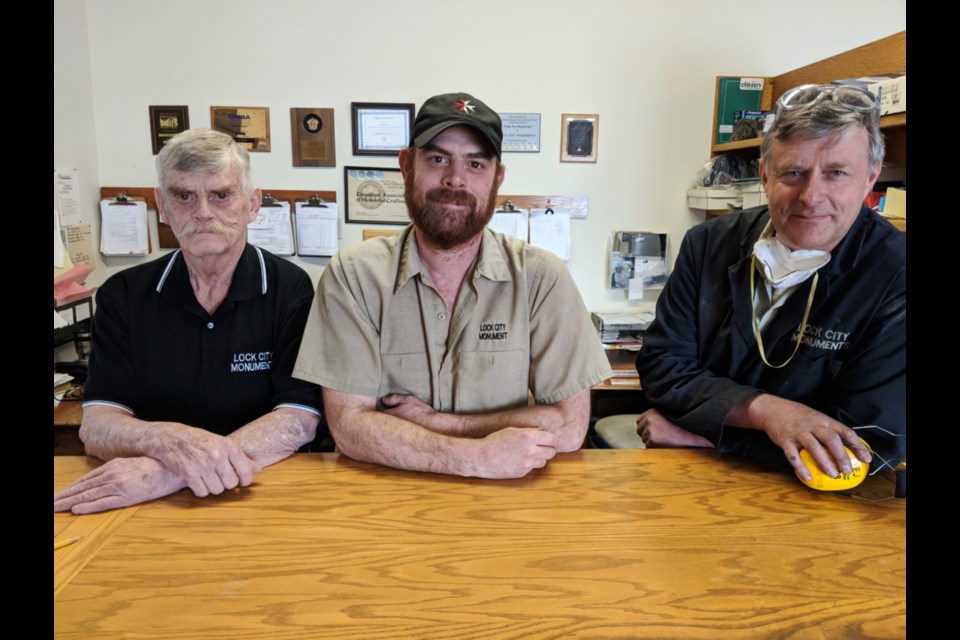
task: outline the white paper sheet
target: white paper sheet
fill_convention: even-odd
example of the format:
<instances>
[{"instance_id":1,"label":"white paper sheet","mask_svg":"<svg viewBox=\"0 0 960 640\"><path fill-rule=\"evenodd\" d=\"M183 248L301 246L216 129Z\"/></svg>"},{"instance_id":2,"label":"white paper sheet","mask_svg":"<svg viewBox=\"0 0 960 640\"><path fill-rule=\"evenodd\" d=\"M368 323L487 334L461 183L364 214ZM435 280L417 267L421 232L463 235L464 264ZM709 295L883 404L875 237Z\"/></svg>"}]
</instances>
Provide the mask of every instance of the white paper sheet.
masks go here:
<instances>
[{"instance_id":1,"label":"white paper sheet","mask_svg":"<svg viewBox=\"0 0 960 640\"><path fill-rule=\"evenodd\" d=\"M530 223L530 244L547 249L565 261L570 259L570 212L560 209L553 209L551 214L545 209L535 209L531 212Z\"/></svg>"},{"instance_id":2,"label":"white paper sheet","mask_svg":"<svg viewBox=\"0 0 960 640\"><path fill-rule=\"evenodd\" d=\"M291 220L289 202L279 201L276 206L261 206L256 219L247 227L247 238L250 243L266 250L276 255L285 256L292 256L295 252L292 221Z\"/></svg>"},{"instance_id":3,"label":"white paper sheet","mask_svg":"<svg viewBox=\"0 0 960 640\"><path fill-rule=\"evenodd\" d=\"M132 201L132 204L118 204L112 200L102 200L100 204L101 216L101 235L100 250L103 255L148 255L148 241L147 210L146 203L142 201Z\"/></svg>"},{"instance_id":4,"label":"white paper sheet","mask_svg":"<svg viewBox=\"0 0 960 640\"><path fill-rule=\"evenodd\" d=\"M308 202L296 202L297 253L302 256L332 256L337 252L339 243L338 212L336 203L325 203L326 207L308 206Z\"/></svg>"},{"instance_id":5,"label":"white paper sheet","mask_svg":"<svg viewBox=\"0 0 960 640\"><path fill-rule=\"evenodd\" d=\"M82 217L79 181L76 168L59 168L54 170L55 186L61 225L66 226L74 225L83 223Z\"/></svg>"},{"instance_id":6,"label":"white paper sheet","mask_svg":"<svg viewBox=\"0 0 960 640\"><path fill-rule=\"evenodd\" d=\"M529 212L526 210L517 208L514 212L504 212L501 210L496 210L487 225L488 227L509 237L517 238L526 241L528 238L528 226Z\"/></svg>"}]
</instances>

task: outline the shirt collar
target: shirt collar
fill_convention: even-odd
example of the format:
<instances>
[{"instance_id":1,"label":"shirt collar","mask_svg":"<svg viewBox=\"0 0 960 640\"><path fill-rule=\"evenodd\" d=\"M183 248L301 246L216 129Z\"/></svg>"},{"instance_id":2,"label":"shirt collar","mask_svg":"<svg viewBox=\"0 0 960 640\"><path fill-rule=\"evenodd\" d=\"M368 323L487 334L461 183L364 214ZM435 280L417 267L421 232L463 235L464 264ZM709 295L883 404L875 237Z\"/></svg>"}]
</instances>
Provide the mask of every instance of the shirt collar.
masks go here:
<instances>
[{"instance_id":1,"label":"shirt collar","mask_svg":"<svg viewBox=\"0 0 960 640\"><path fill-rule=\"evenodd\" d=\"M510 271L500 243L492 230L485 228L483 232L479 254L474 270L475 277L479 276L495 281L507 281L511 279ZM418 274L425 273L415 240L414 227L410 224L403 233L400 241L403 245L401 252L397 277L394 292L396 293L409 279Z\"/></svg>"},{"instance_id":2,"label":"shirt collar","mask_svg":"<svg viewBox=\"0 0 960 640\"><path fill-rule=\"evenodd\" d=\"M268 288L268 282L264 258L261 249L247 243L234 271L227 299L236 301L251 299L259 295L266 295ZM155 290L163 296L183 302L196 301L190 281L188 270L180 248L172 254L157 283Z\"/></svg>"}]
</instances>

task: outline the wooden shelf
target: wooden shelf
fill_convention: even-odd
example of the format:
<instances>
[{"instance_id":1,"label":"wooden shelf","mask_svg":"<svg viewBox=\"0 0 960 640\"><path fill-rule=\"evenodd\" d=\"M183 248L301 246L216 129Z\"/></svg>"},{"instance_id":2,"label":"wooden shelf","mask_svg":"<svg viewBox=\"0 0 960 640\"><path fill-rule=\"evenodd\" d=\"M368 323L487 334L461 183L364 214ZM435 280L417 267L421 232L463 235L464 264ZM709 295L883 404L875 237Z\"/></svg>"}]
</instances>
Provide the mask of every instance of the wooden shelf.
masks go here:
<instances>
[{"instance_id":1,"label":"wooden shelf","mask_svg":"<svg viewBox=\"0 0 960 640\"><path fill-rule=\"evenodd\" d=\"M715 155L749 149L759 149L762 143L762 137L717 144L712 145L711 151ZM899 113L881 117L878 127L882 130L896 129L902 127L906 127L907 122L906 113Z\"/></svg>"},{"instance_id":2,"label":"wooden shelf","mask_svg":"<svg viewBox=\"0 0 960 640\"><path fill-rule=\"evenodd\" d=\"M711 150L714 155L748 149L759 149L762 142L762 138L754 138L733 142L722 143L713 145Z\"/></svg>"}]
</instances>

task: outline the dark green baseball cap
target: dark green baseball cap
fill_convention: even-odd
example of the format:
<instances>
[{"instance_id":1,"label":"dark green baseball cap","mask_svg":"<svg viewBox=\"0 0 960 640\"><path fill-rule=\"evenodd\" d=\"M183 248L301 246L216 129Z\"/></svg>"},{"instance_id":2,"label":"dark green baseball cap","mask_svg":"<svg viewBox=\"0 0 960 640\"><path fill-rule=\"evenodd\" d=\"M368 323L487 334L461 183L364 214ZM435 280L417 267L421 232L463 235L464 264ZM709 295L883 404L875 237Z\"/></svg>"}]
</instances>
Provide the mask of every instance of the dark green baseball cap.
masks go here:
<instances>
[{"instance_id":1,"label":"dark green baseball cap","mask_svg":"<svg viewBox=\"0 0 960 640\"><path fill-rule=\"evenodd\" d=\"M439 95L429 98L421 107L416 117L412 131L411 146L421 148L446 129L458 125L465 125L475 128L489 141L495 150L497 157L501 159L502 129L500 116L481 101L466 93L459 92Z\"/></svg>"}]
</instances>

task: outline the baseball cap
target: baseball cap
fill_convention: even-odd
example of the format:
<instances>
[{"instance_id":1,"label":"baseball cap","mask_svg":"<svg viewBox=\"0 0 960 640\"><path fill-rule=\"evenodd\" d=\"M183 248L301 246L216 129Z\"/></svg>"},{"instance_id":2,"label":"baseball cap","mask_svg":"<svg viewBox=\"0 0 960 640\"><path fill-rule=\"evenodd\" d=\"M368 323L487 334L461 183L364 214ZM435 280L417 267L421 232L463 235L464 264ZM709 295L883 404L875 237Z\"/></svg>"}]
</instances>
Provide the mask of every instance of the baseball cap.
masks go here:
<instances>
[{"instance_id":1,"label":"baseball cap","mask_svg":"<svg viewBox=\"0 0 960 640\"><path fill-rule=\"evenodd\" d=\"M429 98L421 107L416 117L412 133L411 146L421 148L446 129L458 125L471 126L480 132L493 146L498 158L501 158L502 135L501 119L496 112L470 94L460 92L439 95Z\"/></svg>"}]
</instances>

